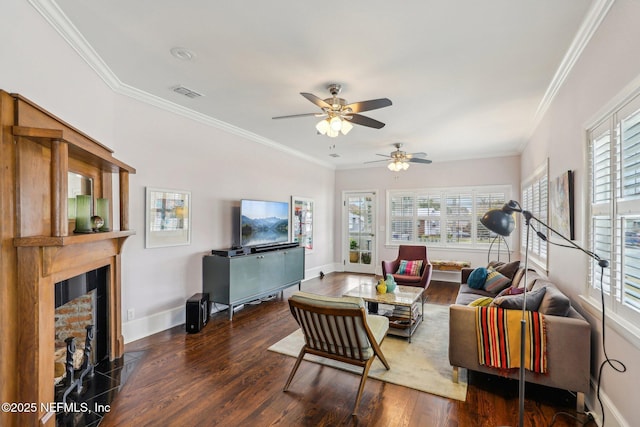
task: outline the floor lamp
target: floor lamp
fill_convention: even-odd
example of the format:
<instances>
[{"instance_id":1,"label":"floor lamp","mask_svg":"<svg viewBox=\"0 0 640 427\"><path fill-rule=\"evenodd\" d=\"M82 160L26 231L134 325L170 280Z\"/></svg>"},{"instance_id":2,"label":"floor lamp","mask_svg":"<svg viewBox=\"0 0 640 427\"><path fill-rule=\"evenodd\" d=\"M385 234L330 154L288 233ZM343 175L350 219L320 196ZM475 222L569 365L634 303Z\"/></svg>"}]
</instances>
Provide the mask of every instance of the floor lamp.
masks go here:
<instances>
[{"instance_id":1,"label":"floor lamp","mask_svg":"<svg viewBox=\"0 0 640 427\"><path fill-rule=\"evenodd\" d=\"M525 370L524 364L525 356L526 322L526 303L529 240L531 221L533 220L565 241L572 247L581 251L597 261L600 268L606 268L609 264L607 260L602 259L596 254L581 247L531 214L531 212L524 210L517 201L511 200L500 209L496 209L486 212L481 219L481 223L491 231L502 236L509 236L513 231L515 227L514 212L518 212L522 214L525 220L526 232L525 258L524 275L524 289L522 310L520 352L519 385L519 427L524 427ZM547 237L541 231L536 231L537 236L546 241Z\"/></svg>"}]
</instances>

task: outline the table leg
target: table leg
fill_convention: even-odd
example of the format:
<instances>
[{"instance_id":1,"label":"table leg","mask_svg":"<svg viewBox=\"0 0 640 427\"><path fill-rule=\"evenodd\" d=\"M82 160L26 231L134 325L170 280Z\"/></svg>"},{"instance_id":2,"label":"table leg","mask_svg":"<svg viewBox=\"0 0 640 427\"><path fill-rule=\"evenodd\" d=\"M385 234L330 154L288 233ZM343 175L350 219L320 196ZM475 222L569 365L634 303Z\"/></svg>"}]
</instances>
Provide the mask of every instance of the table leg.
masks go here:
<instances>
[{"instance_id":1,"label":"table leg","mask_svg":"<svg viewBox=\"0 0 640 427\"><path fill-rule=\"evenodd\" d=\"M368 310L370 314L377 314L378 312L378 308L379 304L375 302L368 302Z\"/></svg>"}]
</instances>

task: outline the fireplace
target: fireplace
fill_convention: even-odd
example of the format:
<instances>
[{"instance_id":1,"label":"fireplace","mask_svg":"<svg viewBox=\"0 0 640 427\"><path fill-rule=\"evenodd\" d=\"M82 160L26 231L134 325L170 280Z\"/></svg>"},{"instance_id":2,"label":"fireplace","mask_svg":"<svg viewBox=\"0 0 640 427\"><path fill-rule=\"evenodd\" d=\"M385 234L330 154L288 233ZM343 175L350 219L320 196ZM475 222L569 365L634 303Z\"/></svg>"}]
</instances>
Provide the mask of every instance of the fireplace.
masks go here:
<instances>
[{"instance_id":1,"label":"fireplace","mask_svg":"<svg viewBox=\"0 0 640 427\"><path fill-rule=\"evenodd\" d=\"M107 287L108 271L107 267L101 267L55 284L55 344L56 378L58 378L59 366L65 362L67 346L66 340L74 336L77 347L82 347L87 333L86 326L93 326L91 344L90 363L94 365L108 356L108 323L107 312L108 302Z\"/></svg>"},{"instance_id":2,"label":"fireplace","mask_svg":"<svg viewBox=\"0 0 640 427\"><path fill-rule=\"evenodd\" d=\"M0 226L0 267L3 285L0 290L3 308L0 312L0 348L2 356L0 360L0 396L4 402L28 402L38 404L38 411L16 414L0 413L0 425L14 426L23 425L55 425L56 409L47 409L46 405L54 402L55 305L58 283L73 281L75 277L96 271L104 277L104 284L94 289L97 305L105 313L103 325L95 318L101 336L96 343L101 358L111 361L122 358L124 351L121 321L121 257L125 240L136 232L129 230L129 176L135 169L113 157L112 150L23 97L0 90L0 202L3 211ZM81 234L74 233L74 221L69 219L69 173L79 174L89 179L91 205L106 200L111 230ZM97 291L102 286L105 292Z\"/></svg>"}]
</instances>

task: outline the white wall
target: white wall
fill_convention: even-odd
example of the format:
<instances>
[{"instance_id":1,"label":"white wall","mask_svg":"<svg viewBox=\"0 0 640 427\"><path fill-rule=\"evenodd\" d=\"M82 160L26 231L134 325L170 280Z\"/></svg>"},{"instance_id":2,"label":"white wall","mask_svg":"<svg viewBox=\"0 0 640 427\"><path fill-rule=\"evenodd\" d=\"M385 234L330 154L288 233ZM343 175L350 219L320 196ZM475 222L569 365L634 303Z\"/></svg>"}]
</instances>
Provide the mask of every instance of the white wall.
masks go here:
<instances>
[{"instance_id":1,"label":"white wall","mask_svg":"<svg viewBox=\"0 0 640 427\"><path fill-rule=\"evenodd\" d=\"M619 95L628 84L635 80L640 88L640 58L638 54L640 2L631 0L617 0L577 63L533 135L522 156L522 178L532 173L533 169L548 157L549 161L549 177L553 179L568 170L575 170L576 244L586 245L585 220L585 188L588 172L585 167L586 147L585 133L586 127L604 107ZM602 380L602 392L607 410L606 425L637 425L637 420L640 416L640 407L637 402L637 392L640 381L640 348L614 330L611 323L606 332L608 354L623 361L629 370L621 375L606 367ZM597 369L603 358L600 320L580 306L580 295L586 295L588 258L580 252L551 246L549 252L549 276L568 294L579 311L586 315L593 327L592 379L597 380ZM593 410L601 411L591 395Z\"/></svg>"},{"instance_id":2,"label":"white wall","mask_svg":"<svg viewBox=\"0 0 640 427\"><path fill-rule=\"evenodd\" d=\"M512 185L512 196L516 199L519 193L520 167L520 156L480 159L452 162L439 162L435 158L433 163L428 165L412 164L408 170L400 172L390 172L383 161L380 166L336 171L335 217L339 219L335 224L336 239L334 248L337 259L342 255L341 238L343 227L343 206L341 200L343 191L376 190L378 205L377 216L379 226L386 226L386 190L494 185ZM435 247L428 247L428 255L430 259L450 259L471 261L473 266L485 265L487 261L487 251L456 249L439 249ZM379 229L377 245L377 273L381 274L380 260L394 260L397 255L397 246L385 246L385 232ZM514 260L519 258L518 245L513 245L517 252L511 256ZM503 251L501 258L507 256ZM519 237L514 236L515 243Z\"/></svg>"},{"instance_id":3,"label":"white wall","mask_svg":"<svg viewBox=\"0 0 640 427\"><path fill-rule=\"evenodd\" d=\"M202 256L214 248L229 247L234 241L232 230L234 209L242 198L289 201L292 194L315 199L314 251L306 257L306 272L329 271L333 267L334 193L334 171L283 152L116 93L109 88L27 1L3 2L2 13L4 25L0 26L0 88L6 91L20 93L114 150L114 157L138 169L130 178L130 227L138 233L126 241L123 253L122 288L123 331L127 342L183 322L185 299L202 289ZM145 190L146 186L188 190L192 192L192 236L190 246L144 249L145 207ZM128 309L135 309L135 321L126 322Z\"/></svg>"}]
</instances>

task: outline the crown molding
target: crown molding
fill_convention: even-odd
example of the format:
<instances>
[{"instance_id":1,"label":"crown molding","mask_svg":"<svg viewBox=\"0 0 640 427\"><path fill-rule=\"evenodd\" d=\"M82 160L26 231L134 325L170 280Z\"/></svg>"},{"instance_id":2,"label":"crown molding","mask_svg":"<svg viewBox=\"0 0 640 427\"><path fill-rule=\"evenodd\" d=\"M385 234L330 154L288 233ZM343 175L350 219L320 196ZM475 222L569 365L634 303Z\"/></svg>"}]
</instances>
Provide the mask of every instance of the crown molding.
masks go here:
<instances>
[{"instance_id":1,"label":"crown molding","mask_svg":"<svg viewBox=\"0 0 640 427\"><path fill-rule=\"evenodd\" d=\"M334 165L320 160L254 133L201 113L123 83L104 61L59 7L54 0L27 0L97 74L107 85L110 89L117 93L170 112L258 143L330 169L335 169Z\"/></svg>"},{"instance_id":2,"label":"crown molding","mask_svg":"<svg viewBox=\"0 0 640 427\"><path fill-rule=\"evenodd\" d=\"M552 79L536 111L528 139L521 144L520 151L524 149L528 141L540 123L557 94L586 47L606 16L615 1L616 0L596 0L588 12L562 61Z\"/></svg>"}]
</instances>

